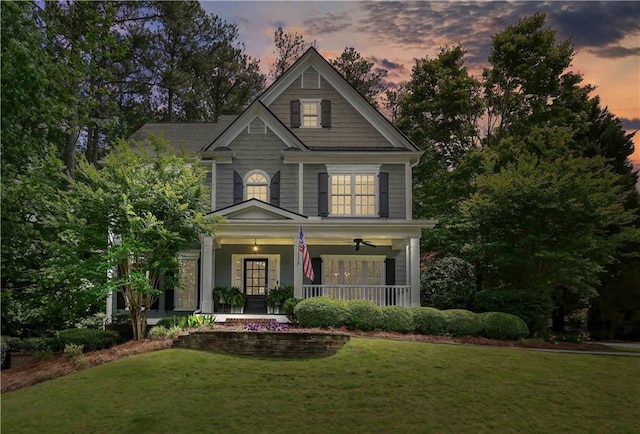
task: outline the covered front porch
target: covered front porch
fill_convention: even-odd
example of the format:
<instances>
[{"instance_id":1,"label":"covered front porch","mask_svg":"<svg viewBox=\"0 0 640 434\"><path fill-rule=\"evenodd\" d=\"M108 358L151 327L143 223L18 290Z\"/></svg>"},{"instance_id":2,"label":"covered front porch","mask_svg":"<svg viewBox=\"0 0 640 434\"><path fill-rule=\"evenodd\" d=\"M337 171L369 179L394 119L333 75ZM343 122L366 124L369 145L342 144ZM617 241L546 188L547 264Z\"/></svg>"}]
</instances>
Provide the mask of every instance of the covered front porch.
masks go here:
<instances>
[{"instance_id":1,"label":"covered front porch","mask_svg":"<svg viewBox=\"0 0 640 434\"><path fill-rule=\"evenodd\" d=\"M293 296L299 299L323 296L344 300L365 299L383 307L392 305L408 307L421 305L419 284L420 258L419 239L423 228L432 226L431 222L407 220L379 219L349 219L309 217L287 211L259 201L234 206L220 214L227 218L215 236L202 238L200 257L200 312L221 315L277 315L280 311L266 307L266 297L272 289L282 286L293 286ZM220 305L216 306L213 294L215 287L236 288L246 296L247 300L243 308L220 312ZM304 233L315 276L313 283L304 274L300 246L300 226ZM356 243L360 239L367 243Z\"/></svg>"}]
</instances>

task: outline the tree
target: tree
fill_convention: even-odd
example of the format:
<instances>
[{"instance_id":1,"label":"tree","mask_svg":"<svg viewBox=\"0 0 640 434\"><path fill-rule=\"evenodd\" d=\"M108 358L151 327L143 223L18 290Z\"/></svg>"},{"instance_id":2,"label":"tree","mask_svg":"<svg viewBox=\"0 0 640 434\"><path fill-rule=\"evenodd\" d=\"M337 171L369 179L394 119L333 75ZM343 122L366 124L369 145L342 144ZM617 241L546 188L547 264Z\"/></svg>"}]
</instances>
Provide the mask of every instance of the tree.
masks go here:
<instances>
[{"instance_id":1,"label":"tree","mask_svg":"<svg viewBox=\"0 0 640 434\"><path fill-rule=\"evenodd\" d=\"M500 163L501 157L493 150L484 151L485 173L476 177L476 192L460 204L459 214L447 224L451 238L447 241L470 262L475 264L481 285L485 288L527 289L561 304L563 291L575 293L584 298L594 297L599 274L625 242L639 239L639 232L629 224L637 217L635 212L624 208L624 184L619 175L614 174L601 157L587 158L564 155L564 143L548 143L539 143L540 147L547 146L547 159L522 150L508 162Z\"/></svg>"},{"instance_id":2,"label":"tree","mask_svg":"<svg viewBox=\"0 0 640 434\"><path fill-rule=\"evenodd\" d=\"M531 125L558 117L558 111L563 109L560 95L576 95L576 91L586 95L594 88L589 87L579 88L580 75L567 71L574 55L573 47L570 41L556 42L556 30L549 28L543 28L546 18L544 14L538 13L522 19L515 25L509 26L493 37L491 52L488 59L491 66L483 71L484 85L489 118L487 133L490 140L494 134L517 134L521 137L526 136Z\"/></svg>"},{"instance_id":3,"label":"tree","mask_svg":"<svg viewBox=\"0 0 640 434\"><path fill-rule=\"evenodd\" d=\"M294 33L285 33L282 27L278 27L274 33L274 43L275 47L274 54L276 59L270 66L270 70L269 77L274 80L281 76L307 49L311 47L317 48L315 40L311 43L306 42L301 34Z\"/></svg>"},{"instance_id":4,"label":"tree","mask_svg":"<svg viewBox=\"0 0 640 434\"><path fill-rule=\"evenodd\" d=\"M131 316L134 340L143 339L146 335L148 309L161 293L159 283L163 275L178 271L178 255L188 243L197 241L199 236L212 233L217 219L203 214L209 191L204 181L204 173L196 160L183 155L175 155L161 139L150 137L148 150L142 147L133 150L123 141L118 142L111 153L105 158L104 167L99 169L85 161L80 162L76 181L72 184L75 201L79 208L78 212L83 220L79 236L93 238L97 236L108 237L108 242L104 249L92 253L99 261L99 269L113 274L104 288L113 291L120 291L123 295Z\"/></svg>"},{"instance_id":5,"label":"tree","mask_svg":"<svg viewBox=\"0 0 640 434\"><path fill-rule=\"evenodd\" d=\"M264 86L264 76L260 73L258 61L244 53L244 45L236 43L238 35L237 27L212 14L208 16L198 1L182 2L155 2L153 6L157 12L145 25L132 27L131 31L135 41L141 41L138 50L141 61L138 81L147 84L151 97L151 105L156 117L166 121L187 121L192 122L215 121L223 114L237 113L247 105Z\"/></svg>"},{"instance_id":6,"label":"tree","mask_svg":"<svg viewBox=\"0 0 640 434\"><path fill-rule=\"evenodd\" d=\"M374 106L378 107L377 97L388 88L384 80L388 72L381 68L374 68L374 63L365 59L352 47L346 47L338 58L330 61L330 63L354 88Z\"/></svg>"},{"instance_id":7,"label":"tree","mask_svg":"<svg viewBox=\"0 0 640 434\"><path fill-rule=\"evenodd\" d=\"M424 306L431 306L441 309L470 309L473 305L473 301L476 290L475 281L475 274L472 265L462 259L451 256L437 259L428 264L426 269L421 274L420 284L421 288L421 304Z\"/></svg>"},{"instance_id":8,"label":"tree","mask_svg":"<svg viewBox=\"0 0 640 434\"><path fill-rule=\"evenodd\" d=\"M458 180L460 174L465 174L466 170L452 172L462 161L466 153L479 144L478 119L484 111L479 81L470 76L464 64L464 50L459 46L442 49L435 59L424 58L416 61L410 81L406 84L406 91L399 101L397 126L404 132L422 149L426 151L420 163L414 170L414 183L415 215L433 217L451 211L451 200L456 201L467 192L463 178Z\"/></svg>"},{"instance_id":9,"label":"tree","mask_svg":"<svg viewBox=\"0 0 640 434\"><path fill-rule=\"evenodd\" d=\"M51 329L67 327L97 308L98 299L95 293L85 285L85 275L65 272L59 265L64 262L77 263L79 259L74 240L69 238L69 228L74 222L68 215L69 205L64 193L63 166L59 158L65 134L60 120L67 115L67 97L65 88L57 78L68 74L67 65L53 61L45 49L47 41L42 25L42 11L34 2L3 2L1 15L2 123L1 135L2 231L1 258L2 333L14 335L35 335Z\"/></svg>"}]
</instances>

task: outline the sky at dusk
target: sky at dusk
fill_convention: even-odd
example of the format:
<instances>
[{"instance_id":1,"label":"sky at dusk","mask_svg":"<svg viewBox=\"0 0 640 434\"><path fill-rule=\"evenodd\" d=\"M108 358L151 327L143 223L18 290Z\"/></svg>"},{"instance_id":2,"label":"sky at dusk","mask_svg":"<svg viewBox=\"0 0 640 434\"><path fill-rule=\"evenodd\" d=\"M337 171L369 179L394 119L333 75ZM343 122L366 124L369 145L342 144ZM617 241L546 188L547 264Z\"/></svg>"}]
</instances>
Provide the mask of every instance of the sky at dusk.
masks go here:
<instances>
[{"instance_id":1,"label":"sky at dusk","mask_svg":"<svg viewBox=\"0 0 640 434\"><path fill-rule=\"evenodd\" d=\"M201 1L205 10L238 25L239 41L245 44L247 53L259 59L263 72L267 73L274 56L273 35L275 29L280 26L287 32L295 32L304 36L306 42L316 41L318 50L328 59L336 58L346 47L354 47L364 57L388 71L387 81L398 83L409 79L415 59L437 56L440 47L461 44L467 51L467 66L472 74L479 77L489 54L492 36L522 18L538 12L546 13L548 26L557 29L558 40L572 39L576 53L571 69L583 75L583 84L594 84L603 105L622 120L624 127L630 132L640 129L640 1L602 2L584 1L469 2L451 1L447 2L299 1ZM640 131L634 139L636 150L631 158L640 166Z\"/></svg>"}]
</instances>

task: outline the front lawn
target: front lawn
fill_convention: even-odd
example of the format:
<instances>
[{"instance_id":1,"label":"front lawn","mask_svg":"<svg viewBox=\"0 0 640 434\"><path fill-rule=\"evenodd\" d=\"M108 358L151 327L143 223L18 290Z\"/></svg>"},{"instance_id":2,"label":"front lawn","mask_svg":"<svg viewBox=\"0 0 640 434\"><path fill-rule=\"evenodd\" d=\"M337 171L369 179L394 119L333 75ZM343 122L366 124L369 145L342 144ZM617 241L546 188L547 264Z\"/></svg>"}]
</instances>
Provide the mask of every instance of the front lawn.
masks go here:
<instances>
[{"instance_id":1,"label":"front lawn","mask_svg":"<svg viewBox=\"0 0 640 434\"><path fill-rule=\"evenodd\" d=\"M2 395L2 431L14 433L124 433L241 432L344 433L397 432L638 432L637 410L640 406L639 358L538 352L504 348L489 348L354 338L335 356L323 359L297 360L274 360L213 354L189 350L164 350L126 358L31 387Z\"/></svg>"}]
</instances>

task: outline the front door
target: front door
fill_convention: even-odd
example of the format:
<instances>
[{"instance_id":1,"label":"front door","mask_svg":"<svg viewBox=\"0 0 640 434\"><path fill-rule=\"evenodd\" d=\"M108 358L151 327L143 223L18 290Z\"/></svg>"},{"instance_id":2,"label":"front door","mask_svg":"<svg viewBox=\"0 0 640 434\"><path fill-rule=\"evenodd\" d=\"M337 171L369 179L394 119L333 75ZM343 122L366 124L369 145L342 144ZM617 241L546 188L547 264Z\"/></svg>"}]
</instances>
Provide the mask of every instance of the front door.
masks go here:
<instances>
[{"instance_id":1,"label":"front door","mask_svg":"<svg viewBox=\"0 0 640 434\"><path fill-rule=\"evenodd\" d=\"M262 259L252 258L244 260L244 289L246 296L246 303L244 312L252 314L266 314L266 299L268 284L268 259Z\"/></svg>"}]
</instances>

